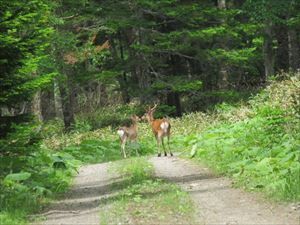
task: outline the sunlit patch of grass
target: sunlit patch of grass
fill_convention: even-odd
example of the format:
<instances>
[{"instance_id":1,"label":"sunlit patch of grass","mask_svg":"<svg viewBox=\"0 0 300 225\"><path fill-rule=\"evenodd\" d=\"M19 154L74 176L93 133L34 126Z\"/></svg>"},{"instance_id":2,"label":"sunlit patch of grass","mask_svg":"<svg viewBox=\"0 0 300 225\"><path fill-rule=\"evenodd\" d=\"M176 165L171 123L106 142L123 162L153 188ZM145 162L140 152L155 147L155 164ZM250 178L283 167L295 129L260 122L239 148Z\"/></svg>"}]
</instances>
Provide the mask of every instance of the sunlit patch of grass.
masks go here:
<instances>
[{"instance_id":1,"label":"sunlit patch of grass","mask_svg":"<svg viewBox=\"0 0 300 225\"><path fill-rule=\"evenodd\" d=\"M193 206L188 194L180 190L176 185L168 183L164 181L153 178L153 166L143 158L135 158L133 159L123 160L112 166L112 171L121 175L123 179L123 183L117 185L124 187L116 195L102 205L100 205L100 224L122 224L126 223L133 224L158 224L162 223L175 224L182 223L186 224L193 223Z\"/></svg>"},{"instance_id":2,"label":"sunlit patch of grass","mask_svg":"<svg viewBox=\"0 0 300 225\"><path fill-rule=\"evenodd\" d=\"M193 223L193 210L192 203L187 193L183 192L176 186L160 180L145 180L140 183L132 185L119 192L117 197L115 197L113 201L108 202L104 205L100 205L100 224L122 224L126 223L133 224L158 224L162 223L175 224L181 223L188 224Z\"/></svg>"},{"instance_id":3,"label":"sunlit patch of grass","mask_svg":"<svg viewBox=\"0 0 300 225\"><path fill-rule=\"evenodd\" d=\"M152 164L148 162L145 158L130 158L120 161L119 161L111 166L110 171L114 172L120 175L123 179L123 181L129 184L134 184L139 183L145 180L151 179L151 176L152 178L154 172Z\"/></svg>"},{"instance_id":4,"label":"sunlit patch of grass","mask_svg":"<svg viewBox=\"0 0 300 225\"><path fill-rule=\"evenodd\" d=\"M24 213L16 211L7 212L3 211L4 212L0 212L0 224L3 225L22 225L26 224L25 217Z\"/></svg>"}]
</instances>

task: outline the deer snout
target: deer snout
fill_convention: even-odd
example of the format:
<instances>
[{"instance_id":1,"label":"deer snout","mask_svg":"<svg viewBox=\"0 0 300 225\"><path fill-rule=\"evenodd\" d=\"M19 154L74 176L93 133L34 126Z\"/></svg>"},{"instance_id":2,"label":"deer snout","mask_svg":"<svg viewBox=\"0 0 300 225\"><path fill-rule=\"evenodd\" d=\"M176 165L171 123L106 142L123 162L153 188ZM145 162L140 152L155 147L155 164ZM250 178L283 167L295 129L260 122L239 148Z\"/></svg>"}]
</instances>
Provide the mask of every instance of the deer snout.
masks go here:
<instances>
[{"instance_id":1,"label":"deer snout","mask_svg":"<svg viewBox=\"0 0 300 225\"><path fill-rule=\"evenodd\" d=\"M140 118L142 121L147 121L147 117L148 116L144 115Z\"/></svg>"}]
</instances>

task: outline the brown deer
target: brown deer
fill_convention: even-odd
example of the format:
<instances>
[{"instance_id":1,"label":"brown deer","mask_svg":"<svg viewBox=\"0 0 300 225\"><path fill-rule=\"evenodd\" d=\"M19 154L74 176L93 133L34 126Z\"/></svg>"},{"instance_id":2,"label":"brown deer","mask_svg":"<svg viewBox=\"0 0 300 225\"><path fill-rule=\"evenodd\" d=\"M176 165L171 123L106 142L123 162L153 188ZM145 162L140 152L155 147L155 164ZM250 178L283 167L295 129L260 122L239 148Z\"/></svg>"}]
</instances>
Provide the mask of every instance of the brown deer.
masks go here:
<instances>
[{"instance_id":1,"label":"brown deer","mask_svg":"<svg viewBox=\"0 0 300 225\"><path fill-rule=\"evenodd\" d=\"M119 127L117 130L117 134L119 135L121 144L121 154L123 154L123 157L126 158L125 146L128 139L130 142L135 141L136 141L137 135L137 122L141 120L140 119L138 116L134 115L132 117L131 115L132 124L130 127L122 126L124 127ZM136 148L136 153L138 156L138 152Z\"/></svg>"},{"instance_id":2,"label":"brown deer","mask_svg":"<svg viewBox=\"0 0 300 225\"><path fill-rule=\"evenodd\" d=\"M164 143L164 137L167 137L167 141L169 150L171 156L173 156L172 152L171 151L169 142L170 140L170 131L171 127L170 122L166 119L165 118L161 119L154 119L153 117L153 113L155 112L157 105L156 103L152 108L149 106L142 118L144 120L148 121L148 122L152 128L153 133L156 139L158 148L158 157L162 156L161 155L160 144L161 141L164 151L164 155L167 156L167 154Z\"/></svg>"}]
</instances>

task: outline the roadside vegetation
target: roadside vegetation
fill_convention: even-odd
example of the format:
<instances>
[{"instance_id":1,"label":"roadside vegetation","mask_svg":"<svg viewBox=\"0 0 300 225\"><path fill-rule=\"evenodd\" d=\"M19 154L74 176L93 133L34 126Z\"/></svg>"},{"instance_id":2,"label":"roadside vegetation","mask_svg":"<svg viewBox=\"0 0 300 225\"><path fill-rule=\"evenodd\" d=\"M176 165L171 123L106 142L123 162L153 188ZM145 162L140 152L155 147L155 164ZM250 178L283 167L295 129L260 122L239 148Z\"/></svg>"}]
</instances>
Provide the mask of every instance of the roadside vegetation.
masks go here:
<instances>
[{"instance_id":1,"label":"roadside vegetation","mask_svg":"<svg viewBox=\"0 0 300 225\"><path fill-rule=\"evenodd\" d=\"M190 129L188 129L190 123L185 123L187 131L184 140L193 157L208 165L214 170L219 173L228 175L234 179L235 185L251 191L259 191L263 192L268 196L274 199L293 201L300 201L300 160L300 73L294 76L288 77L281 81L271 80L269 85L257 95L252 97L248 102L237 105L222 104L218 106L212 114L208 117L204 114L198 113L187 116L180 121L182 122L192 118L193 122ZM197 125L200 129L197 132Z\"/></svg>"}]
</instances>

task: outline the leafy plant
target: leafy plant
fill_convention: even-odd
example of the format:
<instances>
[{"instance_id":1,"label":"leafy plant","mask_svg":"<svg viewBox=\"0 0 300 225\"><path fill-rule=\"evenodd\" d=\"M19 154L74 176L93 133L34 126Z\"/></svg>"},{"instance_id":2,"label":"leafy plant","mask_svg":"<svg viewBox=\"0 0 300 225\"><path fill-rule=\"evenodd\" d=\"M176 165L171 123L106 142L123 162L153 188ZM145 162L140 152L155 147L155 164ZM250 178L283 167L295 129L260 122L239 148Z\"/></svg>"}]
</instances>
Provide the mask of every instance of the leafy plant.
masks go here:
<instances>
[{"instance_id":1,"label":"leafy plant","mask_svg":"<svg viewBox=\"0 0 300 225\"><path fill-rule=\"evenodd\" d=\"M300 97L294 82L299 83L299 77L293 77L280 82L274 81L263 91L252 99L246 110L245 106L239 107L232 107L228 105L222 105L217 108L217 122L207 127L199 134L192 132L185 137L185 141L186 145L191 147L191 156L204 162L220 173L226 174L233 177L236 185L252 190L263 191L269 196L275 198L291 200L300 200L300 193L298 187L300 183L299 175L300 169L300 165L299 161L300 155L299 149L300 131L300 124L297 118L297 111L292 110L299 104L293 100L294 96ZM238 115L242 112L248 112L241 117Z\"/></svg>"}]
</instances>

